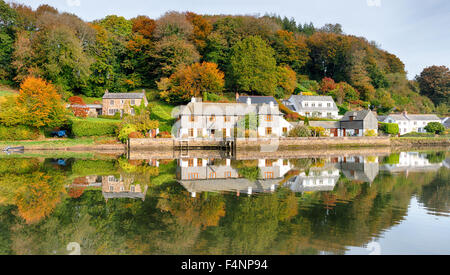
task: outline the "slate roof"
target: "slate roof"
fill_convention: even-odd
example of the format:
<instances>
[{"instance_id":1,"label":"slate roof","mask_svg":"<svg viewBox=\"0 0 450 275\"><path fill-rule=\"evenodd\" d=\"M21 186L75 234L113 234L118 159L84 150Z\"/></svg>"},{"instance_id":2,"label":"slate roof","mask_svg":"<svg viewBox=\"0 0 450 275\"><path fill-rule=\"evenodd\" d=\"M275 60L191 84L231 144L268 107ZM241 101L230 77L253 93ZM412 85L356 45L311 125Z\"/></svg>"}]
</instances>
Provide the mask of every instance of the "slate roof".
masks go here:
<instances>
[{"instance_id":1,"label":"slate roof","mask_svg":"<svg viewBox=\"0 0 450 275\"><path fill-rule=\"evenodd\" d=\"M438 116L434 115L426 114L392 114L388 116L388 117L392 118L397 121L407 121L411 120L420 121L425 121L436 120L440 121L441 120Z\"/></svg>"},{"instance_id":2,"label":"slate roof","mask_svg":"<svg viewBox=\"0 0 450 275\"><path fill-rule=\"evenodd\" d=\"M187 105L181 107L180 115L188 115L205 116L214 115L218 116L220 115L235 116L233 115L239 116L248 114L252 113L260 115L270 114L273 115L282 115L277 105L275 108L270 108L270 106L266 104L259 105L253 104L250 105L241 103L214 103L196 102L192 102Z\"/></svg>"},{"instance_id":3,"label":"slate roof","mask_svg":"<svg viewBox=\"0 0 450 275\"><path fill-rule=\"evenodd\" d=\"M297 95L293 95L288 101L294 104L295 104L297 109L299 110L306 111L338 111L337 105L336 104L331 96L315 96ZM329 106L325 105L321 107L317 106L313 107L309 106L308 107L304 107L302 103L305 101L327 102L332 102L332 107L327 107Z\"/></svg>"},{"instance_id":4,"label":"slate roof","mask_svg":"<svg viewBox=\"0 0 450 275\"><path fill-rule=\"evenodd\" d=\"M278 105L278 103L274 97L270 96L240 96L237 101L237 103L244 103L246 104L249 97L251 99L251 103L254 104L270 104L271 101L272 103L273 101L274 105Z\"/></svg>"},{"instance_id":5,"label":"slate roof","mask_svg":"<svg viewBox=\"0 0 450 275\"><path fill-rule=\"evenodd\" d=\"M145 93L105 93L105 96L104 94L103 99L142 99L145 97Z\"/></svg>"},{"instance_id":6,"label":"slate roof","mask_svg":"<svg viewBox=\"0 0 450 275\"><path fill-rule=\"evenodd\" d=\"M350 116L354 116L355 117L353 121L358 121L363 120L372 112L369 110L364 110L360 111L351 111L347 112L341 120L342 121L350 121Z\"/></svg>"}]
</instances>

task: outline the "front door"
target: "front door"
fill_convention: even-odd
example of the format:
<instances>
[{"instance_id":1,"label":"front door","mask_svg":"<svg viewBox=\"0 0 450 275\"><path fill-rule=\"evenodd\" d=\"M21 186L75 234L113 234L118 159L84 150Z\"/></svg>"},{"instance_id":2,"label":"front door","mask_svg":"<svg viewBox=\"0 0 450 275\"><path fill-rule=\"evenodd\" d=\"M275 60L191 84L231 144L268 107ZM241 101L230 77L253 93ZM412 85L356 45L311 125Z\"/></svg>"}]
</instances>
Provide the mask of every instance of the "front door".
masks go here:
<instances>
[{"instance_id":1,"label":"front door","mask_svg":"<svg viewBox=\"0 0 450 275\"><path fill-rule=\"evenodd\" d=\"M215 138L215 134L216 130L211 130L211 138Z\"/></svg>"}]
</instances>

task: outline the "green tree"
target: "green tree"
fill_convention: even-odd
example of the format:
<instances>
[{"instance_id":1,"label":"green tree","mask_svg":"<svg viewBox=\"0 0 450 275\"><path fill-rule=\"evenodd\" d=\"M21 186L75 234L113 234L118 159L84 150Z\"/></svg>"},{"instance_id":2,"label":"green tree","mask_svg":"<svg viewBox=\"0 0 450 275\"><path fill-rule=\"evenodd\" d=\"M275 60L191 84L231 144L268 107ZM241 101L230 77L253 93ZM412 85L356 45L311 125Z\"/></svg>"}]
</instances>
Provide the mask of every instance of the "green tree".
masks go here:
<instances>
[{"instance_id":1,"label":"green tree","mask_svg":"<svg viewBox=\"0 0 450 275\"><path fill-rule=\"evenodd\" d=\"M236 89L241 91L255 93L263 95L274 95L277 84L277 70L276 61L274 57L274 51L261 37L255 36L250 36L237 43L233 46L230 61L230 77Z\"/></svg>"},{"instance_id":2,"label":"green tree","mask_svg":"<svg viewBox=\"0 0 450 275\"><path fill-rule=\"evenodd\" d=\"M431 66L423 70L420 75L415 78L419 84L420 88L422 94L428 97L437 105L441 103L450 104L450 70L445 66Z\"/></svg>"},{"instance_id":3,"label":"green tree","mask_svg":"<svg viewBox=\"0 0 450 275\"><path fill-rule=\"evenodd\" d=\"M441 123L437 122L430 122L425 128L425 130L429 133L438 134L442 134L445 130L445 128Z\"/></svg>"}]
</instances>

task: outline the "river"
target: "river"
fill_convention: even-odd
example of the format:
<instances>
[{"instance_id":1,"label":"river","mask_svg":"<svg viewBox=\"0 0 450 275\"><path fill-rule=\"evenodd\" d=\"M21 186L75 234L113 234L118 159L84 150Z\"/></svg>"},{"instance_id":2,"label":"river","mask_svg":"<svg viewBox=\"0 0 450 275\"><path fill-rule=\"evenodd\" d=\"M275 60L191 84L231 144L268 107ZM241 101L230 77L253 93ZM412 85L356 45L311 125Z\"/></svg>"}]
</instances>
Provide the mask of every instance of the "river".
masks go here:
<instances>
[{"instance_id":1,"label":"river","mask_svg":"<svg viewBox=\"0 0 450 275\"><path fill-rule=\"evenodd\" d=\"M292 158L284 159L252 158L250 154L242 158L223 158L207 153L175 159L155 157L150 153L145 159L129 159L125 156L116 156L86 153L37 153L18 155L4 155L0 157L0 254L84 254L170 254L234 254L294 255L301 254L450 254L450 151L429 149L382 154L335 154L318 158Z\"/></svg>"}]
</instances>

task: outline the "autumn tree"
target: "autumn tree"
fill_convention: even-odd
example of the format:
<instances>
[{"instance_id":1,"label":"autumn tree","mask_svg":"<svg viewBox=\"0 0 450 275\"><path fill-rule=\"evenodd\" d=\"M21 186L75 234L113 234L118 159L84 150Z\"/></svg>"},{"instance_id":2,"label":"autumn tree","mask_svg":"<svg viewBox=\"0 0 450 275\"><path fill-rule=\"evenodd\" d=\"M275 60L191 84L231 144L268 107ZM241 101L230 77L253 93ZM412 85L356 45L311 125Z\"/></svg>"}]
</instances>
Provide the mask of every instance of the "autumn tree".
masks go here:
<instances>
[{"instance_id":1,"label":"autumn tree","mask_svg":"<svg viewBox=\"0 0 450 275\"><path fill-rule=\"evenodd\" d=\"M422 94L427 96L437 105L441 103L450 104L450 73L449 69L445 66L432 66L424 69L421 74L416 77L416 79L419 84L420 90Z\"/></svg>"},{"instance_id":2,"label":"autumn tree","mask_svg":"<svg viewBox=\"0 0 450 275\"><path fill-rule=\"evenodd\" d=\"M276 61L274 57L274 51L260 36L250 36L237 43L233 46L230 61L230 74L229 76L236 89L244 92L255 93L263 95L273 95L277 85L277 79L276 75L277 70Z\"/></svg>"},{"instance_id":3,"label":"autumn tree","mask_svg":"<svg viewBox=\"0 0 450 275\"><path fill-rule=\"evenodd\" d=\"M70 107L75 116L78 117L86 118L88 116L88 112L89 110L81 97L77 96L74 96L69 98Z\"/></svg>"},{"instance_id":4,"label":"autumn tree","mask_svg":"<svg viewBox=\"0 0 450 275\"><path fill-rule=\"evenodd\" d=\"M62 103L61 98L53 84L50 83L42 79L33 77L28 77L20 86L19 95L17 98L17 107L25 110L24 115L24 120L26 125L37 128L46 127L57 127L62 125L66 120L66 111Z\"/></svg>"},{"instance_id":5,"label":"autumn tree","mask_svg":"<svg viewBox=\"0 0 450 275\"><path fill-rule=\"evenodd\" d=\"M187 19L185 14L173 11L166 13L156 21L155 37L158 39L161 39L165 37L175 36L181 39L186 39L192 36L194 28L191 23Z\"/></svg>"},{"instance_id":6,"label":"autumn tree","mask_svg":"<svg viewBox=\"0 0 450 275\"><path fill-rule=\"evenodd\" d=\"M297 79L296 72L292 70L289 66L278 66L277 69L277 82L278 88L280 88L283 90L281 94L277 94L278 98L284 98L290 95L294 92L298 85Z\"/></svg>"},{"instance_id":7,"label":"autumn tree","mask_svg":"<svg viewBox=\"0 0 450 275\"><path fill-rule=\"evenodd\" d=\"M282 30L277 32L275 37L272 43L272 46L276 52L275 57L277 59L277 63L283 65L289 65L292 69L298 73L301 73L309 60L309 50L306 43L306 38L300 35L294 35L294 33Z\"/></svg>"},{"instance_id":8,"label":"autumn tree","mask_svg":"<svg viewBox=\"0 0 450 275\"><path fill-rule=\"evenodd\" d=\"M169 78L170 82L170 89L163 90L161 94L162 98L169 102L184 102L188 101L193 97L202 97L206 93L220 94L223 90L224 86L224 73L219 70L217 64L206 62L201 63L196 63L182 68L175 73Z\"/></svg>"},{"instance_id":9,"label":"autumn tree","mask_svg":"<svg viewBox=\"0 0 450 275\"><path fill-rule=\"evenodd\" d=\"M320 86L320 90L322 94L327 94L331 91L335 90L337 87L337 85L333 79L326 77L322 79Z\"/></svg>"},{"instance_id":10,"label":"autumn tree","mask_svg":"<svg viewBox=\"0 0 450 275\"><path fill-rule=\"evenodd\" d=\"M204 52L203 51L206 46L206 42L209 36L213 29L213 27L211 23L202 16L196 14L192 12L187 12L186 15L187 20L193 25L193 30L192 39L200 52Z\"/></svg>"}]
</instances>

